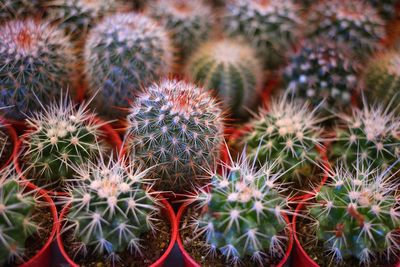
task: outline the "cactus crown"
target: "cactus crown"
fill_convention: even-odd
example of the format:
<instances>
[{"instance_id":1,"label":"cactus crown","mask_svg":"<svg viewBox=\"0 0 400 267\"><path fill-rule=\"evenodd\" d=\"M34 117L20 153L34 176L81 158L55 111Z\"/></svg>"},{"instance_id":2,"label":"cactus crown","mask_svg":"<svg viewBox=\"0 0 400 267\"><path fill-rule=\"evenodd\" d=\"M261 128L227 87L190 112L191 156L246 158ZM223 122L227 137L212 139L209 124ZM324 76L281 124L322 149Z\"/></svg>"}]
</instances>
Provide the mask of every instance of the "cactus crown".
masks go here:
<instances>
[{"instance_id":1,"label":"cactus crown","mask_svg":"<svg viewBox=\"0 0 400 267\"><path fill-rule=\"evenodd\" d=\"M129 103L135 96L139 92L141 87L149 85L149 83L168 73L171 67L172 55L170 44L167 34L163 28L157 25L155 21L143 15L134 13L127 13L123 14L118 14L108 17L101 23L92 30L85 47L85 70L92 94L99 90L94 100L104 115L121 116L122 111L117 109L109 109L110 104L115 107L124 108L129 108Z\"/></svg>"},{"instance_id":2,"label":"cactus crown","mask_svg":"<svg viewBox=\"0 0 400 267\"><path fill-rule=\"evenodd\" d=\"M204 166L211 164L218 157L223 131L221 110L213 97L204 89L185 82L173 80L164 80L157 84L150 85L147 90L137 97L131 108L131 113L128 117L129 124L128 141L133 154L147 167L158 166L151 171L151 177L157 178L157 186L167 190L181 191L199 183L199 179L204 172Z\"/></svg>"},{"instance_id":3,"label":"cactus crown","mask_svg":"<svg viewBox=\"0 0 400 267\"><path fill-rule=\"evenodd\" d=\"M263 77L261 64L256 57L255 53L252 49L244 43L233 40L226 39L219 41L213 41L202 45L197 52L194 53L188 64L186 74L193 82L203 84L207 89L214 90L224 104L235 117L245 116L247 112L246 108L250 108L255 104L256 96L261 90L263 85Z\"/></svg>"},{"instance_id":4,"label":"cactus crown","mask_svg":"<svg viewBox=\"0 0 400 267\"><path fill-rule=\"evenodd\" d=\"M67 38L59 31L44 23L39 23L32 20L14 20L6 23L0 27L0 108L9 106L5 111L8 116L17 119L22 119L26 113L40 109L40 103L46 103L60 96L61 89L67 89L69 85L73 85L74 74L72 67L75 62L75 58L72 52L72 48Z\"/></svg>"},{"instance_id":5,"label":"cactus crown","mask_svg":"<svg viewBox=\"0 0 400 267\"><path fill-rule=\"evenodd\" d=\"M87 254L88 249L94 254L107 257L113 261L118 260L118 254L127 251L133 254L142 254L141 234L156 230L153 224L159 211L159 203L143 186L148 183L144 178L149 170L142 171L138 169L136 164L129 164L123 157L113 161L111 156L107 162L101 156L99 162L90 162L80 167L74 178L79 181L76 185L69 187L69 196L64 198L65 202L71 205L65 220L66 224L63 231L71 231L75 241L79 244L77 253Z\"/></svg>"},{"instance_id":6,"label":"cactus crown","mask_svg":"<svg viewBox=\"0 0 400 267\"><path fill-rule=\"evenodd\" d=\"M395 186L391 185L389 181L392 177L389 173L390 168L382 172L372 169L370 164L366 164L360 159L353 169L339 165L331 175L331 182L324 186L315 196L315 203L309 207L310 214L315 222L316 238L323 242L327 252L331 257L333 261L340 262L349 257L355 257L363 264L368 265L380 254L386 254L388 260L399 254L400 242L400 201L394 194Z\"/></svg>"},{"instance_id":7,"label":"cactus crown","mask_svg":"<svg viewBox=\"0 0 400 267\"><path fill-rule=\"evenodd\" d=\"M59 103L54 103L27 119L27 123L31 129L26 134L24 141L26 148L23 157L28 169L33 171L35 181L42 186L63 187L68 180L71 179L75 172L76 166L84 163L100 155L102 151L102 142L100 139L102 133L100 129L101 125L96 119L94 114L90 113L86 105L76 106L67 98L63 98Z\"/></svg>"},{"instance_id":8,"label":"cactus crown","mask_svg":"<svg viewBox=\"0 0 400 267\"><path fill-rule=\"evenodd\" d=\"M261 164L268 160L276 160L279 167L285 171L284 180L292 181L296 178L300 180L306 179L315 173L316 162L319 158L319 153L316 147L320 145L322 129L318 125L320 121L316 114L318 109L310 111L309 105L293 99L288 99L287 94L281 97L272 99L268 110L262 109L254 120L250 124L252 130L245 136L244 140L247 144L247 148L250 157Z\"/></svg>"},{"instance_id":9,"label":"cactus crown","mask_svg":"<svg viewBox=\"0 0 400 267\"><path fill-rule=\"evenodd\" d=\"M40 10L39 0L0 0L0 21L4 20L5 21L16 18L20 18L28 16L31 16L36 13Z\"/></svg>"},{"instance_id":10,"label":"cactus crown","mask_svg":"<svg viewBox=\"0 0 400 267\"><path fill-rule=\"evenodd\" d=\"M204 191L196 197L199 202L198 206L204 209L199 218L193 218L193 225L195 236L205 236L205 245L209 250L210 255L216 255L220 252L229 261L235 264L246 258L250 258L255 262L262 265L266 256L271 255L275 257L283 256L287 238L283 232L286 226L285 215L288 211L288 200L279 194L283 191L282 184L276 182L282 174L274 171L276 163L267 162L260 168L256 168L255 164L243 153L239 159L222 166L221 174L212 173L212 180L209 193Z\"/></svg>"}]
</instances>

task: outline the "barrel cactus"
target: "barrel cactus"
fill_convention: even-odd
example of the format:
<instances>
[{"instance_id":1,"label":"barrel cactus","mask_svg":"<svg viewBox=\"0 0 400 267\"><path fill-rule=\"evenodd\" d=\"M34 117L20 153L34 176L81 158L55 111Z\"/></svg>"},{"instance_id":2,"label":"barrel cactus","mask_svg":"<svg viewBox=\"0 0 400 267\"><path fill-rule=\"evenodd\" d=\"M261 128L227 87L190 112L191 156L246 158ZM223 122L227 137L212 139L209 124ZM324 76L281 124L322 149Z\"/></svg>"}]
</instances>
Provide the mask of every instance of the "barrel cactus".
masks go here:
<instances>
[{"instance_id":1,"label":"barrel cactus","mask_svg":"<svg viewBox=\"0 0 400 267\"><path fill-rule=\"evenodd\" d=\"M262 91L263 81L262 65L258 60L253 49L244 43L233 40L227 40L213 41L203 44L193 55L189 61L186 72L189 79L195 83L201 84L208 89L213 90L218 95L225 106L234 117L243 117L248 113L246 109L249 109L256 104L258 94Z\"/></svg>"},{"instance_id":2,"label":"barrel cactus","mask_svg":"<svg viewBox=\"0 0 400 267\"><path fill-rule=\"evenodd\" d=\"M28 113L40 109L42 104L46 104L59 97L63 90L73 91L75 74L73 68L76 63L76 59L72 51L72 48L67 38L58 30L51 27L45 23L36 22L32 20L16 20L5 23L0 27L0 108L9 107L3 110L8 118L21 119Z\"/></svg>"},{"instance_id":3,"label":"barrel cactus","mask_svg":"<svg viewBox=\"0 0 400 267\"><path fill-rule=\"evenodd\" d=\"M80 167L74 178L79 181L76 185L69 187L68 196L63 200L70 205L67 215L64 219L65 227L62 232L68 231L79 249L74 255L82 257L100 257L103 263L111 263L111 266L117 266L119 254L128 253L139 256L142 252L142 245L141 234L156 230L153 224L159 213L159 203L143 186L147 183L144 179L146 172L137 169L135 164L127 164L123 159L107 161L101 158L97 163L89 163Z\"/></svg>"},{"instance_id":4,"label":"barrel cactus","mask_svg":"<svg viewBox=\"0 0 400 267\"><path fill-rule=\"evenodd\" d=\"M40 0L0 0L0 21L5 21L16 18L20 18L30 16L37 14L40 14Z\"/></svg>"},{"instance_id":5,"label":"barrel cactus","mask_svg":"<svg viewBox=\"0 0 400 267\"><path fill-rule=\"evenodd\" d=\"M249 41L257 51L259 56L263 61L265 67L269 69L273 69L284 62L285 53L297 40L299 36L299 29L302 23L300 15L300 7L291 0L269 1L271 0L231 0L227 2L225 13L222 20L224 27L224 31L230 36L237 36Z\"/></svg>"},{"instance_id":6,"label":"barrel cactus","mask_svg":"<svg viewBox=\"0 0 400 267\"><path fill-rule=\"evenodd\" d=\"M132 154L146 167L153 167L148 175L157 180L155 189L168 190L178 192L185 191L202 182L201 178L204 176L204 167L213 164L219 153L219 147L222 141L223 128L221 111L214 98L204 89L182 81L170 80L163 80L159 83L149 86L146 91L141 94L134 100L128 120L129 128L126 138Z\"/></svg>"},{"instance_id":7,"label":"barrel cactus","mask_svg":"<svg viewBox=\"0 0 400 267\"><path fill-rule=\"evenodd\" d=\"M172 54L169 39L164 29L151 19L144 15L133 13L123 13L108 17L91 31L85 47L85 71L89 86L90 94L95 95L94 103L103 116L114 118L120 118L125 114L124 109L128 108L130 103L141 89L161 76L167 74L170 70L172 59Z\"/></svg>"},{"instance_id":8,"label":"barrel cactus","mask_svg":"<svg viewBox=\"0 0 400 267\"><path fill-rule=\"evenodd\" d=\"M298 51L293 53L290 57L289 63L284 72L284 80L287 86L287 91L296 97L308 101L314 106L318 106L330 110L340 110L344 109L350 105L352 96L357 85L357 76L359 65L352 55L347 52L346 47L332 43L328 40L322 39L315 39L303 43Z\"/></svg>"},{"instance_id":9,"label":"barrel cactus","mask_svg":"<svg viewBox=\"0 0 400 267\"><path fill-rule=\"evenodd\" d=\"M33 182L39 186L63 191L66 185L71 182L78 166L96 158L102 152L102 141L101 139L102 131L100 130L101 124L97 122L95 116L87 110L87 105L83 105L78 107L74 105L66 98L58 103L53 103L41 112L37 112L27 119L27 124L30 129L26 134L24 141L25 149L23 155L24 168L30 172L30 177Z\"/></svg>"},{"instance_id":10,"label":"barrel cactus","mask_svg":"<svg viewBox=\"0 0 400 267\"><path fill-rule=\"evenodd\" d=\"M213 25L213 13L210 7L201 0L194 0L190 1L180 0L159 0L149 5L149 14L168 30L171 35L173 45L177 52L176 60L177 65L181 65L194 50L203 42L209 38Z\"/></svg>"},{"instance_id":11,"label":"barrel cactus","mask_svg":"<svg viewBox=\"0 0 400 267\"><path fill-rule=\"evenodd\" d=\"M207 255L215 255L222 254L225 260L236 267L238 263L250 261L254 264L245 266L266 266L265 258L269 255L276 257L282 257L285 252L285 244L288 238L284 233L286 225L285 214L289 212L287 197L281 196L282 185L275 180L281 175L278 171L272 171L274 163L266 162L260 169L256 169L252 161L243 154L239 160L233 160L229 163L221 166L221 174L213 173L210 191L201 193L196 197L198 206L204 211L198 218L194 218L192 224L194 231L194 236L202 236L205 240L205 246L209 251Z\"/></svg>"},{"instance_id":12,"label":"barrel cactus","mask_svg":"<svg viewBox=\"0 0 400 267\"><path fill-rule=\"evenodd\" d=\"M399 237L400 227L399 198L395 196L395 189L389 181L391 175L389 169L382 171L372 169L370 164L364 164L361 159L357 168L339 167L332 173L330 182L321 189L315 196L315 203L311 204L309 208L310 215L314 222L316 239L322 243L325 248L327 256L331 258L331 262L340 266L343 261L350 258L355 258L364 266L392 266L376 264L375 259L394 260L398 257L400 245Z\"/></svg>"}]
</instances>

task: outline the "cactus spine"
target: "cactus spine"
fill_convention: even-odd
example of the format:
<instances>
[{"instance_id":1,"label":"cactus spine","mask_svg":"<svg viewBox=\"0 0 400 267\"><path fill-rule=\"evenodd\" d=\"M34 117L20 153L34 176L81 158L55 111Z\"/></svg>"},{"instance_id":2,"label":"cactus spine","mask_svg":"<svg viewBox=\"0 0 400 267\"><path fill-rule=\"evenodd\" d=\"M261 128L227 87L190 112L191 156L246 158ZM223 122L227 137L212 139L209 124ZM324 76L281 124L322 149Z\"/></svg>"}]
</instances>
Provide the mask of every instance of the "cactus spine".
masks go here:
<instances>
[{"instance_id":1,"label":"cactus spine","mask_svg":"<svg viewBox=\"0 0 400 267\"><path fill-rule=\"evenodd\" d=\"M0 0L0 21L5 21L10 20L16 18L20 18L34 15L35 14L39 13L40 8L39 1L41 0Z\"/></svg>"}]
</instances>

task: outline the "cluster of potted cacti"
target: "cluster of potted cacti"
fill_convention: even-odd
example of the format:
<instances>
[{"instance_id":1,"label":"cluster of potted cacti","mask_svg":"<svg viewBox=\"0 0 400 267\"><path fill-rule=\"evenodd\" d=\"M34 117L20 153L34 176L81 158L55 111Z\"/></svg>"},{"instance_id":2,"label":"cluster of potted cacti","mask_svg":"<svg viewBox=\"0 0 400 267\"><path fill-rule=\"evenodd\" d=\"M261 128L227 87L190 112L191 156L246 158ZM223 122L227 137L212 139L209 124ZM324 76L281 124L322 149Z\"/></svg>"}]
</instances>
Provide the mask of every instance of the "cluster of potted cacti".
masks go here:
<instances>
[{"instance_id":1,"label":"cluster of potted cacti","mask_svg":"<svg viewBox=\"0 0 400 267\"><path fill-rule=\"evenodd\" d=\"M313 1L305 0L154 0L144 1L104 0L0 0L0 266L86 266L176 266L176 262L166 264L176 242L186 266L400 266L400 57L394 29L400 25L400 1L328 0ZM54 242L60 254L49 247Z\"/></svg>"}]
</instances>

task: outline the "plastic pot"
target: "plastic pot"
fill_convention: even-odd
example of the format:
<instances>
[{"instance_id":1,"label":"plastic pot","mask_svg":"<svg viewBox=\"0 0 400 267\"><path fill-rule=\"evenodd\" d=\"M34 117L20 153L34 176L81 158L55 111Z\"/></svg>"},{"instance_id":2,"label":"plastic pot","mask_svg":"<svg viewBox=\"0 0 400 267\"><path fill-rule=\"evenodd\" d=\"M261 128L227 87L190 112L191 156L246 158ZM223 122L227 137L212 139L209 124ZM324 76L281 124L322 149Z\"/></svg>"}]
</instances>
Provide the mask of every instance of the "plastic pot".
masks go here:
<instances>
[{"instance_id":1,"label":"plastic pot","mask_svg":"<svg viewBox=\"0 0 400 267\"><path fill-rule=\"evenodd\" d=\"M288 228L288 243L287 248L285 254L283 258L276 266L277 267L281 267L285 265L288 261L289 257L290 257L293 246L293 233L290 224L289 218L285 215L284 216L285 220L288 225L287 230ZM183 257L185 267L201 267L201 265L195 261L185 249L183 245L182 239L180 233L178 233L177 238L177 243ZM178 227L180 226L180 222L185 212L192 202L186 202L186 203L182 205L178 211L176 218Z\"/></svg>"},{"instance_id":2,"label":"plastic pot","mask_svg":"<svg viewBox=\"0 0 400 267\"><path fill-rule=\"evenodd\" d=\"M18 149L17 145L18 141L17 133L8 121L2 117L0 117L0 125L4 126L5 131L8 136L11 140L12 148L12 153L9 158L4 162L6 163L0 163L0 170L7 166L12 162L14 153L17 153Z\"/></svg>"},{"instance_id":3,"label":"plastic pot","mask_svg":"<svg viewBox=\"0 0 400 267\"><path fill-rule=\"evenodd\" d=\"M120 137L117 132L115 132L111 126L100 119L95 117L95 122L101 125L99 129L105 134L102 137L106 142L114 146L115 151L123 153L122 146L122 141ZM26 137L25 133L18 141L14 150L13 159L15 168L18 173L22 179L32 186L39 188L35 184L29 181L25 176L20 163L20 155L23 155L24 146L23 144ZM40 189L51 196L64 196L68 193L63 192L59 192L51 190L47 190L42 188Z\"/></svg>"},{"instance_id":4,"label":"plastic pot","mask_svg":"<svg viewBox=\"0 0 400 267\"><path fill-rule=\"evenodd\" d=\"M162 256L155 262L150 265L150 267L162 267L167 259L172 250L177 238L178 232L178 226L173 209L169 203L163 198L160 200L163 206L162 211L163 216L168 220L171 225L171 235L170 242L166 250ZM62 234L61 235L62 223L64 218L69 209L69 206L65 206L61 212L58 226L57 231L57 243L62 255L71 267L79 267L69 256L65 250L63 243Z\"/></svg>"}]
</instances>

